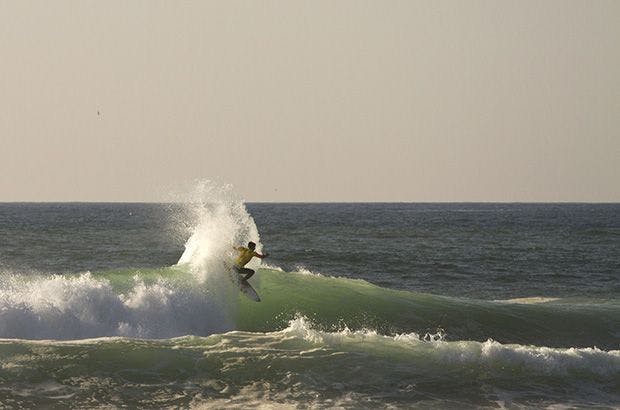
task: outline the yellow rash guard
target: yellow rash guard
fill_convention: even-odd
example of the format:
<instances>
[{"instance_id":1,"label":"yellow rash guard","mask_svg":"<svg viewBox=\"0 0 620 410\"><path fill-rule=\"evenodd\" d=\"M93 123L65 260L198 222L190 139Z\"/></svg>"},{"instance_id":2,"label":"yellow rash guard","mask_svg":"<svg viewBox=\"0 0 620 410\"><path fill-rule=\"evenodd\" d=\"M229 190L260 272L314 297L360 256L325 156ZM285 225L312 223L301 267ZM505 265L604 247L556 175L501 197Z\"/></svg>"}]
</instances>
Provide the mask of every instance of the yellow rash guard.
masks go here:
<instances>
[{"instance_id":1,"label":"yellow rash guard","mask_svg":"<svg viewBox=\"0 0 620 410\"><path fill-rule=\"evenodd\" d=\"M244 247L240 247L236 249L239 251L239 255L235 261L235 266L239 267L240 268L247 264L254 256L260 256L256 252Z\"/></svg>"}]
</instances>

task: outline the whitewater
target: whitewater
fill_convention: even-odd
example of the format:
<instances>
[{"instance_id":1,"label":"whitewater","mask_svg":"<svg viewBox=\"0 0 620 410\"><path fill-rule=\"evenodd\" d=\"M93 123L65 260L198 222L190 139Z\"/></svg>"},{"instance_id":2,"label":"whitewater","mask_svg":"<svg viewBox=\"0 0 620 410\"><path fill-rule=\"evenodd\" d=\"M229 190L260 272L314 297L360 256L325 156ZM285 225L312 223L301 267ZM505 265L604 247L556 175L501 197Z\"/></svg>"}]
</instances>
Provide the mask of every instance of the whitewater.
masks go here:
<instances>
[{"instance_id":1,"label":"whitewater","mask_svg":"<svg viewBox=\"0 0 620 410\"><path fill-rule=\"evenodd\" d=\"M478 205L371 205L269 204L246 205L230 187L203 182L180 205L110 204L0 204L0 228L6 239L0 260L0 407L107 408L111 407L180 408L296 407L303 408L558 408L617 408L620 404L620 302L618 298L618 206L557 206L519 207ZM271 260L250 262L257 273L250 281L264 301L256 304L239 292L228 268L236 246L252 241L275 256ZM583 250L589 246L604 254L604 260ZM398 259L416 244L406 262ZM253 217L260 217L261 234Z\"/></svg>"}]
</instances>

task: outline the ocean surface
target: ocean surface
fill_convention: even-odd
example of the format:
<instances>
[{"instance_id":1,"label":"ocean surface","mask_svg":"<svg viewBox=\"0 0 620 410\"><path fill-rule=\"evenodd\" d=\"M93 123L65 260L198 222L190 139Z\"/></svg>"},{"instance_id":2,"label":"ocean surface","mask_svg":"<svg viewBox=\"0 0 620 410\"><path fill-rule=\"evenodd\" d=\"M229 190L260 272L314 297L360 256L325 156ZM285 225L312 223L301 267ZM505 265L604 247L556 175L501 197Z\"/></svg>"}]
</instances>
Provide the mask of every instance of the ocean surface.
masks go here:
<instances>
[{"instance_id":1,"label":"ocean surface","mask_svg":"<svg viewBox=\"0 0 620 410\"><path fill-rule=\"evenodd\" d=\"M209 187L182 204L94 204L88 203L0 204L0 408L240 408L620 408L620 204L246 204L226 188ZM240 293L227 267L234 255L232 246L244 244L253 239L270 258L250 263L258 271L250 281L263 300L257 304Z\"/></svg>"}]
</instances>

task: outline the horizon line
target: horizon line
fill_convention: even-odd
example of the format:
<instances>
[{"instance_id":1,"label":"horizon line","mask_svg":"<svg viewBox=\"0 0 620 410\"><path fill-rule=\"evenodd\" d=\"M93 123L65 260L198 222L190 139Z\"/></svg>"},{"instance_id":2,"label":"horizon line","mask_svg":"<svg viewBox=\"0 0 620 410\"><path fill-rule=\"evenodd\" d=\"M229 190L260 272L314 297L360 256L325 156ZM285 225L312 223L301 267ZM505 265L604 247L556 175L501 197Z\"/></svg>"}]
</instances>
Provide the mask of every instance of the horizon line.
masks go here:
<instances>
[{"instance_id":1,"label":"horizon line","mask_svg":"<svg viewBox=\"0 0 620 410\"><path fill-rule=\"evenodd\" d=\"M428 200L420 201L250 201L242 199L242 202L249 204L620 204L620 201L504 201L500 200L492 201L426 201ZM182 204L190 201L0 201L0 204Z\"/></svg>"}]
</instances>

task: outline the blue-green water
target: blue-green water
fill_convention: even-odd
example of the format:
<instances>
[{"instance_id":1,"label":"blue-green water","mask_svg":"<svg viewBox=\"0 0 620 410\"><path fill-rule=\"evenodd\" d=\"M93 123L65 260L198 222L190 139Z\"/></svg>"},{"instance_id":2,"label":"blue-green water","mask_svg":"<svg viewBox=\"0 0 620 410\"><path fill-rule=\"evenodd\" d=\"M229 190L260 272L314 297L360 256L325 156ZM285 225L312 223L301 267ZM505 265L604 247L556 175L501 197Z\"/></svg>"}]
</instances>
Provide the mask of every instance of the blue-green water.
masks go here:
<instances>
[{"instance_id":1,"label":"blue-green water","mask_svg":"<svg viewBox=\"0 0 620 410\"><path fill-rule=\"evenodd\" d=\"M620 204L245 204L222 189L187 204L0 204L0 407L131 407L164 408L310 407L497 408L556 406L618 408L620 399ZM254 239L269 254L250 281L264 300L256 304L238 292L225 266L235 256L231 247Z\"/></svg>"}]
</instances>

